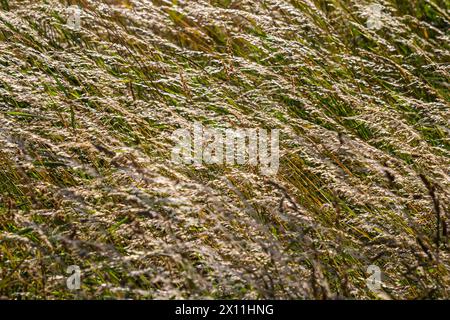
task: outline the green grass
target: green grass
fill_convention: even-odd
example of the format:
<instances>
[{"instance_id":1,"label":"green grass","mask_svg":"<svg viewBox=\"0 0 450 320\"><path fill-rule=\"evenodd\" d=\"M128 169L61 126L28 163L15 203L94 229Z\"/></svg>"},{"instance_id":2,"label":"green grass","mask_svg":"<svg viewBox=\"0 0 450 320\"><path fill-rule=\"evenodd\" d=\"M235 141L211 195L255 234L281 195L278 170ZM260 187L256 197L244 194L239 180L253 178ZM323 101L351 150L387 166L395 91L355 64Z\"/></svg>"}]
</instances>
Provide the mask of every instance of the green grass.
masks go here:
<instances>
[{"instance_id":1,"label":"green grass","mask_svg":"<svg viewBox=\"0 0 450 320\"><path fill-rule=\"evenodd\" d=\"M383 27L379 30L368 30L364 10L372 2L363 0L263 1L210 0L209 5L195 1L108 1L107 10L99 10L100 1L75 1L83 10L81 31L66 27L68 1L30 1L0 0L0 209L0 296L12 299L234 298L261 299L273 298L448 299L450 279L449 241L444 226L449 224L449 121L448 64L450 58L448 2L436 0L385 0ZM195 120L216 128L276 128L280 130L281 167L275 176L265 177L252 165L212 165L201 167L179 165L170 161L173 130L190 127ZM374 293L366 286L367 266L378 265L384 274L383 291ZM78 265L83 272L80 291L68 291L65 282L68 265Z\"/></svg>"}]
</instances>

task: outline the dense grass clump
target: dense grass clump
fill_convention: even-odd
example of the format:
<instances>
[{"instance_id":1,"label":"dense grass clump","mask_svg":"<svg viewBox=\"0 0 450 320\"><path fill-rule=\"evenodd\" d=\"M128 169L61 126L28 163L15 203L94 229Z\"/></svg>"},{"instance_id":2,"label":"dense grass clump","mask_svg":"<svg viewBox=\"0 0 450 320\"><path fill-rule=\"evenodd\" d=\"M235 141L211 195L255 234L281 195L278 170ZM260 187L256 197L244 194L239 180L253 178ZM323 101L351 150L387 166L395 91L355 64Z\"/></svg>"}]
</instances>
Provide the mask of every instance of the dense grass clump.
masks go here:
<instances>
[{"instance_id":1,"label":"dense grass clump","mask_svg":"<svg viewBox=\"0 0 450 320\"><path fill-rule=\"evenodd\" d=\"M381 9L377 28L368 27L373 2L364 0L78 0L64 1L0 0L0 297L36 299L95 298L317 298L403 299L450 298L450 260L448 233L450 200L449 77L450 48L448 0L376 0ZM275 176L264 176L252 165L211 165L200 167L178 164L171 161L172 131L191 127L195 121L217 128L275 128L280 130L280 169ZM77 264L82 270L81 290L71 291L66 288L66 268ZM382 270L383 289L373 292L366 285L368 265L376 265ZM81 29L67 24L70 4L81 7Z\"/></svg>"}]
</instances>

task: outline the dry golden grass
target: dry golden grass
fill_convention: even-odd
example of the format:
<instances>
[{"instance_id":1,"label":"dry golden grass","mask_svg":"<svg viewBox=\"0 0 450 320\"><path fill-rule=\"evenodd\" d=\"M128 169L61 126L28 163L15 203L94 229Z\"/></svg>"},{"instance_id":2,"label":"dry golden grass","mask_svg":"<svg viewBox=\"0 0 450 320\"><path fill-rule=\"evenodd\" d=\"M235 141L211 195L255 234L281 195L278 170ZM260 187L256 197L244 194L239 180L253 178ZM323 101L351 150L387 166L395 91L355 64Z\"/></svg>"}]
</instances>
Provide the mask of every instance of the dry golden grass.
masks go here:
<instances>
[{"instance_id":1,"label":"dry golden grass","mask_svg":"<svg viewBox=\"0 0 450 320\"><path fill-rule=\"evenodd\" d=\"M368 0L263 1L233 0L26 1L0 0L0 260L0 296L11 299L202 298L316 298L400 299L449 298L449 259L447 226L449 219L449 14L445 0L379 0L384 5L381 30L366 27ZM263 177L256 168L247 165L194 167L171 162L172 131L190 127L195 120L217 128L276 128L280 129L281 166L277 176ZM78 264L82 271L82 290L72 292L65 287L66 267ZM373 293L366 285L368 265L378 265L383 273L383 291ZM66 26L68 4L82 7L80 31Z\"/></svg>"}]
</instances>

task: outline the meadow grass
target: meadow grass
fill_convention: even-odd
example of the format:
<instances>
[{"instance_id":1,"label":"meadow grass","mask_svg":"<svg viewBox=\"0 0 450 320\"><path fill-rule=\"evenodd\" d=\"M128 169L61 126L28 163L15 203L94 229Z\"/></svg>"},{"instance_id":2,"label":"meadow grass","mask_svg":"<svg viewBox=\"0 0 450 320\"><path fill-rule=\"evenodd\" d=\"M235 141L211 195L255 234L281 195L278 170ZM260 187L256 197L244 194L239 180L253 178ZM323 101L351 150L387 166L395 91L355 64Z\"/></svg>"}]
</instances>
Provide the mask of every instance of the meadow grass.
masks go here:
<instances>
[{"instance_id":1,"label":"meadow grass","mask_svg":"<svg viewBox=\"0 0 450 320\"><path fill-rule=\"evenodd\" d=\"M380 30L367 27L369 0L209 0L94 0L62 1L0 0L0 257L0 297L12 299L235 298L331 299L336 298L379 299L449 299L450 260L447 228L450 204L449 75L449 2L444 0L378 0L383 7ZM210 165L199 168L171 161L172 131L191 127L195 120L212 127L279 129L281 158L278 174L267 177L250 165ZM67 266L79 265L83 273L80 291L66 289ZM381 267L383 288L373 293L366 285L368 265ZM69 5L77 5L82 9L80 30L67 26Z\"/></svg>"}]
</instances>

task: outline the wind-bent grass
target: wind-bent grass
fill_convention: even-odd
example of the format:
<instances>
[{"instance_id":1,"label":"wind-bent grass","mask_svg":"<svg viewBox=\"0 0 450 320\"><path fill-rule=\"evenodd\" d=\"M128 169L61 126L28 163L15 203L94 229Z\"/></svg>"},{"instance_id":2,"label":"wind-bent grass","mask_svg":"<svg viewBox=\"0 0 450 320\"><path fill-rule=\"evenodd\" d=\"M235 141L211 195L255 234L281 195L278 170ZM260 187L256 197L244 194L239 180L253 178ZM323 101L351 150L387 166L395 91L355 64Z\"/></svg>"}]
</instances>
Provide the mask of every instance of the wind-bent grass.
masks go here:
<instances>
[{"instance_id":1,"label":"wind-bent grass","mask_svg":"<svg viewBox=\"0 0 450 320\"><path fill-rule=\"evenodd\" d=\"M0 296L7 298L52 299L81 298L327 298L398 299L449 298L450 262L448 247L450 142L449 137L449 2L436 0L383 0L382 29L376 30L366 27L368 1L336 0L195 1L135 0L26 1L0 0L0 238ZM250 165L193 167L171 162L172 131L190 127L195 120L214 127L280 129L281 166L277 176L265 177ZM366 286L367 266L378 265L383 273L383 290L374 293ZM82 269L82 286L78 292L66 289L66 267L77 264ZM67 26L67 6L76 4L82 8L80 31Z\"/></svg>"}]
</instances>

